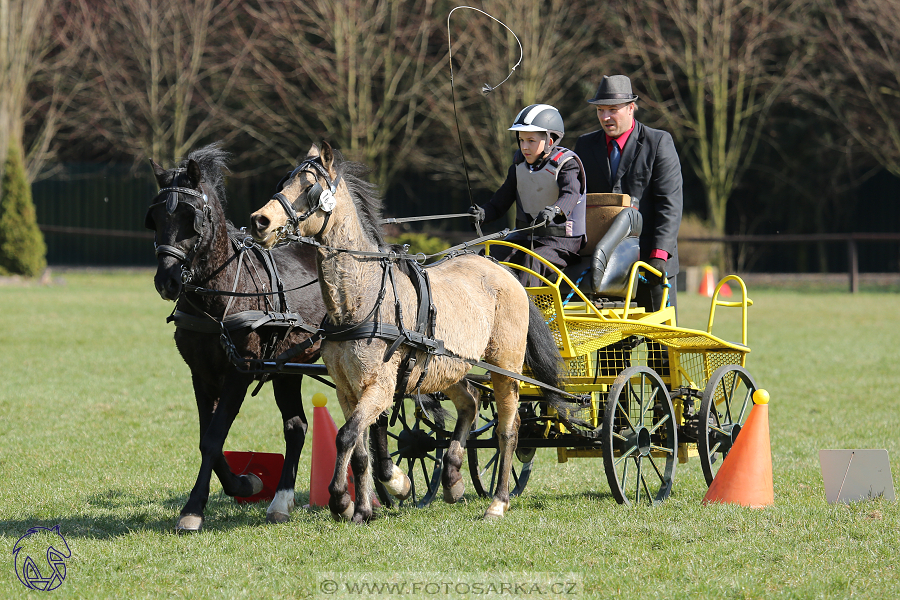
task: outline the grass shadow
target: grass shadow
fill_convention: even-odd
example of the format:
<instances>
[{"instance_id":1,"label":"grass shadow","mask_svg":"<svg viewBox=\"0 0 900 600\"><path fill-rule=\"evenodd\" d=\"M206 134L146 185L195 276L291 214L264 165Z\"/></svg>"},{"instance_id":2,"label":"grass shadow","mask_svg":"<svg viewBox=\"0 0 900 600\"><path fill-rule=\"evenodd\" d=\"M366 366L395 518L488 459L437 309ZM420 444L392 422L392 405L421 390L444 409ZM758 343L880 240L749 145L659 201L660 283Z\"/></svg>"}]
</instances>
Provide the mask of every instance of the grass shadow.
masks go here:
<instances>
[{"instance_id":1,"label":"grass shadow","mask_svg":"<svg viewBox=\"0 0 900 600\"><path fill-rule=\"evenodd\" d=\"M0 520L0 534L16 538L24 534L29 528L37 526L51 528L59 524L64 537L101 540L116 538L142 532L166 534L175 534L174 528L182 507L187 501L187 494L172 494L164 498L140 496L120 489L110 489L85 497L85 503L89 509L77 515L70 514L48 519L44 512L39 516ZM211 495L205 511L204 530L225 531L245 527L266 525L266 509L269 501L239 504L220 491ZM296 507L308 504L308 493L298 493Z\"/></svg>"}]
</instances>

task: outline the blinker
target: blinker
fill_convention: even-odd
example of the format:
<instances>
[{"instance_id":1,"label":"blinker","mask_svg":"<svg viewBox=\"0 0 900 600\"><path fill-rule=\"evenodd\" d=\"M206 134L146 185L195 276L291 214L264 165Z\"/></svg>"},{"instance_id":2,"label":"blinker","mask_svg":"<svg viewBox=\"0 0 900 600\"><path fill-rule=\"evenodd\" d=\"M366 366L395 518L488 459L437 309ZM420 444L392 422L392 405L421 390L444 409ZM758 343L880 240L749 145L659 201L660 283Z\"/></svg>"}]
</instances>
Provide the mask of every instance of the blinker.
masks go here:
<instances>
[{"instance_id":1,"label":"blinker","mask_svg":"<svg viewBox=\"0 0 900 600\"><path fill-rule=\"evenodd\" d=\"M319 199L323 190L322 186L318 181L307 191L308 204L311 206L318 205L319 203Z\"/></svg>"},{"instance_id":2,"label":"blinker","mask_svg":"<svg viewBox=\"0 0 900 600\"><path fill-rule=\"evenodd\" d=\"M208 206L204 206L203 211L195 209L194 221L193 225L195 232L201 235L203 234L205 226L205 219L209 219L211 212Z\"/></svg>"},{"instance_id":3,"label":"blinker","mask_svg":"<svg viewBox=\"0 0 900 600\"><path fill-rule=\"evenodd\" d=\"M320 209L326 213L331 213L334 209L336 205L336 199L331 189L325 188L317 181L307 192L307 204L312 209Z\"/></svg>"},{"instance_id":4,"label":"blinker","mask_svg":"<svg viewBox=\"0 0 900 600\"><path fill-rule=\"evenodd\" d=\"M170 192L167 197L166 202L166 210L169 215L173 214L177 207L178 203L178 195L174 192Z\"/></svg>"}]
</instances>

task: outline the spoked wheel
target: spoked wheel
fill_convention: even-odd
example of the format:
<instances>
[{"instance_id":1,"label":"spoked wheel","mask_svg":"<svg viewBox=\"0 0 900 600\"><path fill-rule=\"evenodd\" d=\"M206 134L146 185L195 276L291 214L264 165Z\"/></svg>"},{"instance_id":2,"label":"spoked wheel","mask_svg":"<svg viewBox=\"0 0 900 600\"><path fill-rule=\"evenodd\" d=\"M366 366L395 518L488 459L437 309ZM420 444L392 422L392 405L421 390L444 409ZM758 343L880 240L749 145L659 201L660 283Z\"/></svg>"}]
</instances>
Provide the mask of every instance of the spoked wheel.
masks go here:
<instances>
[{"instance_id":1,"label":"spoked wheel","mask_svg":"<svg viewBox=\"0 0 900 600\"><path fill-rule=\"evenodd\" d=\"M606 405L602 438L604 464L608 482L614 498L621 504L629 505L636 503L654 504L665 500L671 492L677 458L677 439L675 415L669 394L662 380L653 369L642 366L632 366L621 372L610 389Z\"/></svg>"},{"instance_id":2,"label":"spoked wheel","mask_svg":"<svg viewBox=\"0 0 900 600\"><path fill-rule=\"evenodd\" d=\"M698 452L706 482L710 486L723 460L730 450L749 414L752 403L752 396L757 387L753 379L745 369L737 365L724 365L715 371L704 390L698 415L699 421Z\"/></svg>"},{"instance_id":3,"label":"spoked wheel","mask_svg":"<svg viewBox=\"0 0 900 600\"><path fill-rule=\"evenodd\" d=\"M424 409L416 399L407 397L403 399L398 411L396 421L388 430L388 451L393 461L410 479L412 487L411 495L399 504L405 506L425 507L432 502L441 485L442 461L447 442L455 424L455 418L441 408L438 400L426 397ZM382 486L376 482L376 487L383 504L392 505L397 501L394 497L382 498L382 494L388 495Z\"/></svg>"},{"instance_id":4,"label":"spoked wheel","mask_svg":"<svg viewBox=\"0 0 900 600\"><path fill-rule=\"evenodd\" d=\"M475 491L482 497L493 497L499 475L500 458L498 441L496 436L497 414L493 398L483 397L467 442L467 453L469 470ZM519 447L513 457L510 478L510 496L517 496L522 493L531 475L534 453L534 449ZM520 411L534 410L536 403L520 402Z\"/></svg>"}]
</instances>

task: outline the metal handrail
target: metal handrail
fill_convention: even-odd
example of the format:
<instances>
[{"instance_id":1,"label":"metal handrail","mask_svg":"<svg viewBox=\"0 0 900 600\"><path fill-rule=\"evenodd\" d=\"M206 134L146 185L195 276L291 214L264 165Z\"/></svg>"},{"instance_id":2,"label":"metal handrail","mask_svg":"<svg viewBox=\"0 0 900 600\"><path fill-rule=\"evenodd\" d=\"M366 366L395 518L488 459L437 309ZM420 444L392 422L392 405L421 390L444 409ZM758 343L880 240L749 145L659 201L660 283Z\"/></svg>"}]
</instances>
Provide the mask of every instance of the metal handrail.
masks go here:
<instances>
[{"instance_id":1,"label":"metal handrail","mask_svg":"<svg viewBox=\"0 0 900 600\"><path fill-rule=\"evenodd\" d=\"M752 305L753 301L747 297L747 290L744 282L738 275L728 275L721 280L717 285L712 296L707 331L711 336L714 319L715 308L718 306L729 307L742 307L742 345L747 347L747 307ZM735 281L741 286L741 301L721 301L718 297L720 291L728 281Z\"/></svg>"}]
</instances>

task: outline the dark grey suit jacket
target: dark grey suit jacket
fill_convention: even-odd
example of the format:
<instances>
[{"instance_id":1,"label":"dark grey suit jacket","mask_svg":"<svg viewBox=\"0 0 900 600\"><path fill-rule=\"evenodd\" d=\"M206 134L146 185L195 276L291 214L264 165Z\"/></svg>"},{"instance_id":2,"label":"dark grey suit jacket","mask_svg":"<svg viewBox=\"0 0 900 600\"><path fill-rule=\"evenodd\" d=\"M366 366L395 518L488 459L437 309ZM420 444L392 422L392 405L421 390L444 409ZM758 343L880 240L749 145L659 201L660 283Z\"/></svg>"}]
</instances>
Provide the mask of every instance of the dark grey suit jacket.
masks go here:
<instances>
[{"instance_id":1,"label":"dark grey suit jacket","mask_svg":"<svg viewBox=\"0 0 900 600\"><path fill-rule=\"evenodd\" d=\"M603 129L579 136L574 149L583 162L587 178L587 193L621 193L628 194L639 201L639 210L643 219L643 230L640 238L641 260L647 260L654 249L662 249L671 254L665 269L670 277L679 272L677 248L677 236L682 216L683 200L681 167L672 137L668 132L647 127L637 121L624 149L614 182L610 183L610 170L605 135Z\"/></svg>"}]
</instances>

